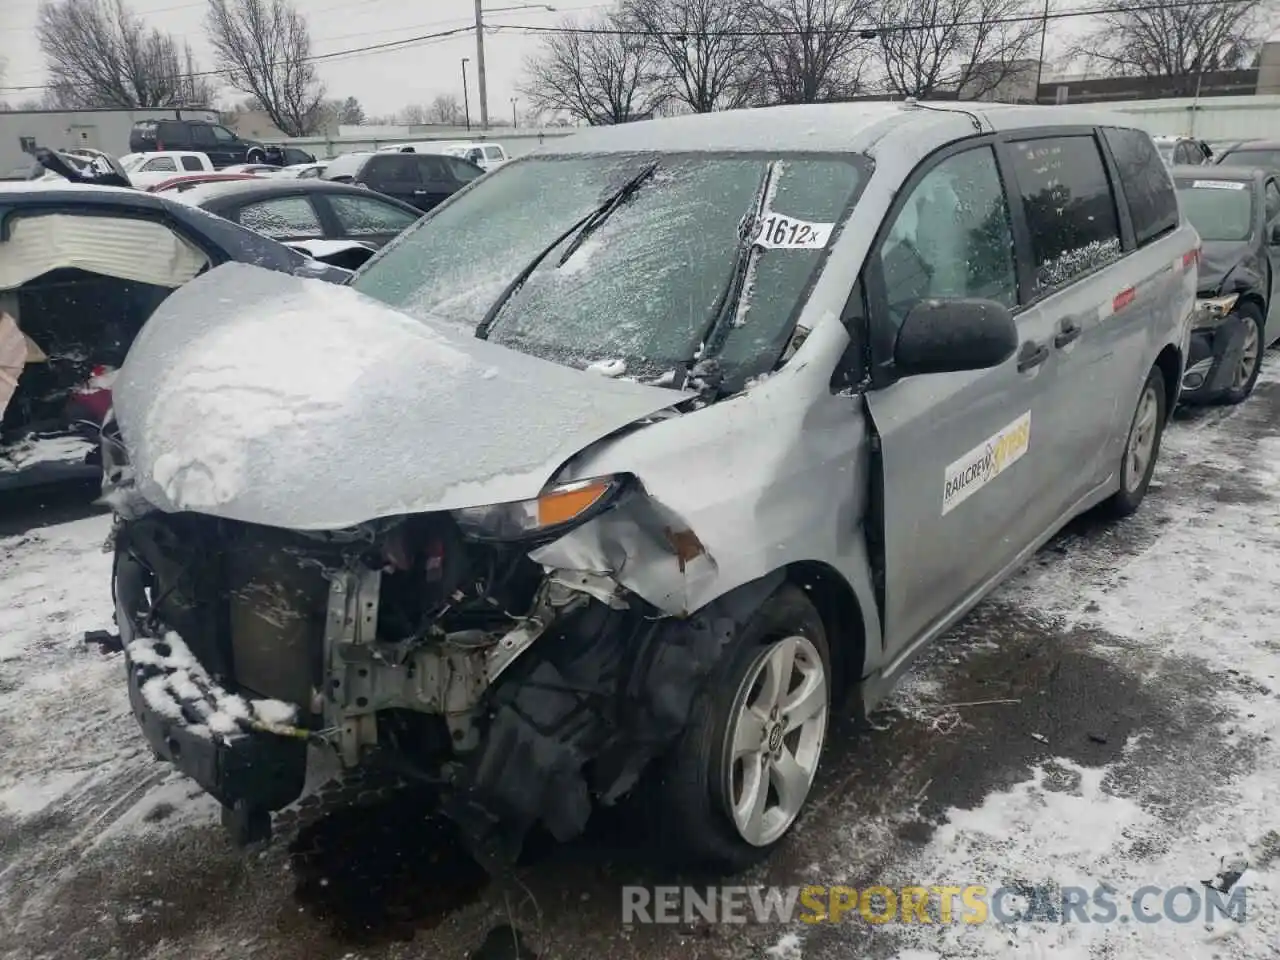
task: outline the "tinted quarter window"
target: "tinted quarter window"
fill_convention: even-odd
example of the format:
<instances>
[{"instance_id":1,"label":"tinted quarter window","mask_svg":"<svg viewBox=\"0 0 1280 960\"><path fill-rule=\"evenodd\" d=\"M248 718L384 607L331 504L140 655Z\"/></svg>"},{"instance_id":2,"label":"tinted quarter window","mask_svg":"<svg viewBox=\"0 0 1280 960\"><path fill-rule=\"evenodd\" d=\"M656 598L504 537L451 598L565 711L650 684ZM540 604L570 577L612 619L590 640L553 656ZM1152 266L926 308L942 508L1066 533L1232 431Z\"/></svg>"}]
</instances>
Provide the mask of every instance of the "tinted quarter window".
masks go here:
<instances>
[{"instance_id":1,"label":"tinted quarter window","mask_svg":"<svg viewBox=\"0 0 1280 960\"><path fill-rule=\"evenodd\" d=\"M213 136L216 140L223 142L231 142L236 140L235 135L225 128L220 126L213 126L211 129Z\"/></svg>"},{"instance_id":2,"label":"tinted quarter window","mask_svg":"<svg viewBox=\"0 0 1280 960\"><path fill-rule=\"evenodd\" d=\"M1010 144L1015 172L1032 241L1037 293L1051 290L1119 258L1122 250L1115 202L1098 144L1092 136L1082 135L1021 141Z\"/></svg>"},{"instance_id":3,"label":"tinted quarter window","mask_svg":"<svg viewBox=\"0 0 1280 960\"><path fill-rule=\"evenodd\" d=\"M238 219L242 225L270 237L323 237L323 229L309 200L303 197L284 197L247 205L240 210Z\"/></svg>"},{"instance_id":4,"label":"tinted quarter window","mask_svg":"<svg viewBox=\"0 0 1280 960\"><path fill-rule=\"evenodd\" d=\"M163 157L150 160L145 163L141 169L142 172L176 172L176 166L173 158L169 157Z\"/></svg>"},{"instance_id":5,"label":"tinted quarter window","mask_svg":"<svg viewBox=\"0 0 1280 960\"><path fill-rule=\"evenodd\" d=\"M1175 192L1168 173L1148 135L1141 130L1106 128L1103 134L1117 166L1121 189L1128 204L1138 245L1141 246L1176 228L1178 221L1178 210ZM1187 162L1199 163L1201 158L1189 158Z\"/></svg>"},{"instance_id":6,"label":"tinted quarter window","mask_svg":"<svg viewBox=\"0 0 1280 960\"><path fill-rule=\"evenodd\" d=\"M183 170L192 171L199 171L204 168L197 157L185 156L181 158Z\"/></svg>"},{"instance_id":7,"label":"tinted quarter window","mask_svg":"<svg viewBox=\"0 0 1280 960\"><path fill-rule=\"evenodd\" d=\"M415 158L421 179L425 182L435 182L449 180L448 169L445 164L445 158L440 156L417 154Z\"/></svg>"},{"instance_id":8,"label":"tinted quarter window","mask_svg":"<svg viewBox=\"0 0 1280 960\"><path fill-rule=\"evenodd\" d=\"M1016 302L1016 272L1008 207L992 148L984 146L949 157L930 170L908 195L878 254L891 321L898 326L912 306L925 298L985 298L1013 307Z\"/></svg>"}]
</instances>

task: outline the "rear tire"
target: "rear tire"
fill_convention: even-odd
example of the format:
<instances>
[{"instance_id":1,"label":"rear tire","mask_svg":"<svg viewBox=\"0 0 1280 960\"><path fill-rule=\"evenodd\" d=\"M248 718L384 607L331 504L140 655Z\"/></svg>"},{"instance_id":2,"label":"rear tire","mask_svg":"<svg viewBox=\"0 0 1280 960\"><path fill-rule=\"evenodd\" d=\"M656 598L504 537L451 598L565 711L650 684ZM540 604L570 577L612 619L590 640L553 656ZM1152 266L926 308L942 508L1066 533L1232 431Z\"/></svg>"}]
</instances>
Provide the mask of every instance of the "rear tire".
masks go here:
<instances>
[{"instance_id":1,"label":"rear tire","mask_svg":"<svg viewBox=\"0 0 1280 960\"><path fill-rule=\"evenodd\" d=\"M1126 439L1120 474L1120 490L1103 503L1105 511L1114 518L1124 518L1136 512L1146 495L1158 456L1166 418L1167 399L1163 374L1158 366L1152 368L1142 388Z\"/></svg>"},{"instance_id":2,"label":"rear tire","mask_svg":"<svg viewBox=\"0 0 1280 960\"><path fill-rule=\"evenodd\" d=\"M266 158L265 154L261 149L253 148L246 152L246 164L262 164L266 162Z\"/></svg>"},{"instance_id":3,"label":"rear tire","mask_svg":"<svg viewBox=\"0 0 1280 960\"><path fill-rule=\"evenodd\" d=\"M1254 303L1244 303L1237 308L1236 313L1237 317L1249 325L1246 329L1245 353L1235 373L1232 387L1223 394L1220 403L1228 405L1239 404L1249 397L1253 391L1260 374L1264 351L1263 336L1264 322L1261 310Z\"/></svg>"},{"instance_id":4,"label":"rear tire","mask_svg":"<svg viewBox=\"0 0 1280 960\"><path fill-rule=\"evenodd\" d=\"M793 828L810 794L826 739L833 690L829 650L821 616L806 594L793 585L779 587L733 640L693 706L686 730L667 759L660 788L659 826L667 853L682 863L737 872L768 856Z\"/></svg>"}]
</instances>

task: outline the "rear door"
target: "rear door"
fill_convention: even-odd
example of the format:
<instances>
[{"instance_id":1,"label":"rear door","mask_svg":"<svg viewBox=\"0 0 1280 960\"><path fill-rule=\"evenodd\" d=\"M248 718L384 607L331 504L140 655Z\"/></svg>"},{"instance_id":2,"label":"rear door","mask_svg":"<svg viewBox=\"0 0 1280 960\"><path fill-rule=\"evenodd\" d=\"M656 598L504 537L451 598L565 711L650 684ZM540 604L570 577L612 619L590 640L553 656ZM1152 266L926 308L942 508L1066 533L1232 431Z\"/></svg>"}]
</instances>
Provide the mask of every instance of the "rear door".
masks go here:
<instances>
[{"instance_id":1,"label":"rear door","mask_svg":"<svg viewBox=\"0 0 1280 960\"><path fill-rule=\"evenodd\" d=\"M1012 140L1005 146L1018 196L1017 206L1027 225L1031 270L1028 311L1050 332L1045 344L1058 358L1051 392L1056 400L1048 409L1042 426L1056 441L1055 457L1036 460L1035 481L1039 498L1032 506L1045 525L1061 519L1053 512L1071 508L1096 490L1120 464L1120 451L1113 442L1122 420L1126 429L1153 354L1147 343L1156 309L1172 304L1166 283L1172 276L1169 255L1152 259L1144 253L1138 262L1125 238L1108 163L1094 130L1073 128ZM1167 169L1152 146L1150 158L1134 176L1157 176L1172 191ZM1176 205L1160 229L1176 228ZM1163 270L1163 281L1150 279Z\"/></svg>"},{"instance_id":2,"label":"rear door","mask_svg":"<svg viewBox=\"0 0 1280 960\"><path fill-rule=\"evenodd\" d=\"M1039 514L1029 508L1040 495L1034 477L1044 474L1041 461L1057 462L1056 439L1046 428L1050 388L1061 360L1046 344L1054 332L1043 314L1022 310L1008 188L991 139L943 150L925 161L903 185L867 261L863 276L877 367L890 359L898 328L912 307L923 300L975 297L997 301L1013 310L1023 346L1019 354L991 370L906 378L865 395L880 441L883 477L884 625L886 649L894 658L933 634L1042 533Z\"/></svg>"},{"instance_id":3,"label":"rear door","mask_svg":"<svg viewBox=\"0 0 1280 960\"><path fill-rule=\"evenodd\" d=\"M425 212L435 207L459 189L460 185L451 172L450 161L455 159L443 155L415 154L412 159L417 163L421 184L412 203Z\"/></svg>"},{"instance_id":4,"label":"rear door","mask_svg":"<svg viewBox=\"0 0 1280 960\"><path fill-rule=\"evenodd\" d=\"M370 157L356 177L356 182L361 183L371 189L423 209L421 193L425 188L419 175L419 168L414 154L386 153Z\"/></svg>"},{"instance_id":5,"label":"rear door","mask_svg":"<svg viewBox=\"0 0 1280 960\"><path fill-rule=\"evenodd\" d=\"M205 124L194 124L191 128L192 149L197 152L202 152L206 154L215 170L228 166L232 162L225 151L220 149L211 127Z\"/></svg>"}]
</instances>

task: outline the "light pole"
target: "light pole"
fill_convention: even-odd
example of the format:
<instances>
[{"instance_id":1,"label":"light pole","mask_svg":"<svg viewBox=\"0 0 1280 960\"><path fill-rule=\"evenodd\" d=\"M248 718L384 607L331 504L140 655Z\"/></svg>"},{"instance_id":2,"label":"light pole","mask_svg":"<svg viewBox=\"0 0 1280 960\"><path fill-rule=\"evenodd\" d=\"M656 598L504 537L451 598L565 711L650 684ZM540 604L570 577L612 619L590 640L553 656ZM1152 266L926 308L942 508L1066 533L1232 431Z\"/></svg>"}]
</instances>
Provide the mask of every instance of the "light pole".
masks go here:
<instances>
[{"instance_id":1,"label":"light pole","mask_svg":"<svg viewBox=\"0 0 1280 960\"><path fill-rule=\"evenodd\" d=\"M461 61L463 84L464 104L464 108L466 123L466 128L469 133L471 126L469 108L469 98L467 86L467 65L470 58L463 57Z\"/></svg>"},{"instance_id":2,"label":"light pole","mask_svg":"<svg viewBox=\"0 0 1280 960\"><path fill-rule=\"evenodd\" d=\"M487 92L487 81L484 45L483 0L475 0L475 22L477 51L476 55L480 106L481 128L487 131L489 127ZM556 8L548 4L521 3L508 6L490 8L489 12L501 12L519 10L543 10L555 13Z\"/></svg>"},{"instance_id":3,"label":"light pole","mask_svg":"<svg viewBox=\"0 0 1280 960\"><path fill-rule=\"evenodd\" d=\"M512 109L513 129L518 129L517 111L517 98L512 97L510 101Z\"/></svg>"}]
</instances>

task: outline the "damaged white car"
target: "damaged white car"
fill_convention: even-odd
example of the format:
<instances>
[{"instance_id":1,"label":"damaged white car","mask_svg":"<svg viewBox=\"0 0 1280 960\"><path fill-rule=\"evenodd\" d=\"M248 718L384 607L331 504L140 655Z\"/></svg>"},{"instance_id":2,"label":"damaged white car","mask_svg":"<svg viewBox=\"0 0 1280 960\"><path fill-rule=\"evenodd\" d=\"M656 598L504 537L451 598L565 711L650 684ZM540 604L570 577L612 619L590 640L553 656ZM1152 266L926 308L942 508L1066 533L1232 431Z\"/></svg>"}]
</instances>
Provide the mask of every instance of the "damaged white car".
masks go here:
<instances>
[{"instance_id":1,"label":"damaged white car","mask_svg":"<svg viewBox=\"0 0 1280 960\"><path fill-rule=\"evenodd\" d=\"M963 110L872 104L725 113L590 130L504 166L448 200L339 288L229 264L171 294L136 341L117 380L108 467L117 516L114 591L133 707L152 747L216 795L241 841L269 834L270 815L300 795L310 742L335 751L348 766L381 763L438 786L441 806L481 848L511 854L534 823L565 839L648 775L662 798L662 825L681 854L736 869L783 839L807 801L837 705L873 706L913 657L1076 513L1105 501L1124 514L1142 501L1178 386L1194 292L1194 233L1178 218L1151 235L1134 198L1169 181L1147 136L1078 110L969 105ZM1131 160L1146 144L1159 175Z\"/></svg>"}]
</instances>

